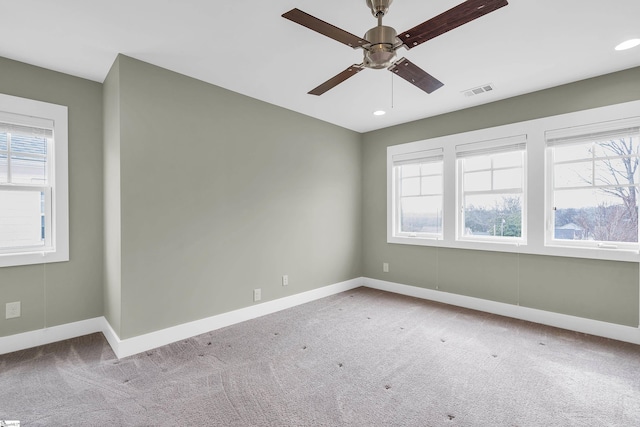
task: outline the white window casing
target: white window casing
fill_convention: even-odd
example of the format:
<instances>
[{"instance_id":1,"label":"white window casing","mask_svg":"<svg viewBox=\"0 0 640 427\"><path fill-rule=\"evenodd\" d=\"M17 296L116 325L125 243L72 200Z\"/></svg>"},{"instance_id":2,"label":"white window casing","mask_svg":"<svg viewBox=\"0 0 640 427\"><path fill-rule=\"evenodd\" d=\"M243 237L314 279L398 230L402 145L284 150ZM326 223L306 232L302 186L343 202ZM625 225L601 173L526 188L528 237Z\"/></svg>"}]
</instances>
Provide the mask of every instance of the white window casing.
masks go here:
<instances>
[{"instance_id":1,"label":"white window casing","mask_svg":"<svg viewBox=\"0 0 640 427\"><path fill-rule=\"evenodd\" d=\"M68 180L68 134L67 107L49 103L0 94L0 267L68 261L69 257Z\"/></svg>"}]
</instances>

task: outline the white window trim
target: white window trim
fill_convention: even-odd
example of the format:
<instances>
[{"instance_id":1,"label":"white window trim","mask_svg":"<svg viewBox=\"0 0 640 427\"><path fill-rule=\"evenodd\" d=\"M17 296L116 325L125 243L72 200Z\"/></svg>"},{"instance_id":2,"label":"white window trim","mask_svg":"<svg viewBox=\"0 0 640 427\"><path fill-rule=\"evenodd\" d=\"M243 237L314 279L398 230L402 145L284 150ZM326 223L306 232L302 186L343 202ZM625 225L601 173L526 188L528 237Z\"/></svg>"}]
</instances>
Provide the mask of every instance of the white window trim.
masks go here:
<instances>
[{"instance_id":1,"label":"white window trim","mask_svg":"<svg viewBox=\"0 0 640 427\"><path fill-rule=\"evenodd\" d=\"M455 148L456 154L456 218L456 239L462 241L492 243L500 243L514 245L521 245L526 244L527 236L527 211L526 198L523 197L521 209L522 209L521 215L522 221L520 238L489 236L472 236L464 235L463 231L465 226L463 199L464 199L464 171L461 164L461 160L471 153L482 153L489 154L501 152L518 151L524 150L523 163L522 168L525 175L522 178L522 193L525 197L527 193L526 170L527 172L526 146L527 135L513 135L515 136L506 137L493 140L462 144L458 144ZM512 189L506 189L506 192L511 192Z\"/></svg>"},{"instance_id":2,"label":"white window trim","mask_svg":"<svg viewBox=\"0 0 640 427\"><path fill-rule=\"evenodd\" d=\"M562 145L561 140L570 140L578 143L583 142L592 143L594 138L611 135L616 136L632 134L638 136L638 127L640 127L640 116L630 119L623 119L591 124L584 126L556 129L545 132L545 139L546 147L545 152L547 168L546 173L546 206L553 206L555 194L553 188L554 179L553 170L554 163L551 148ZM639 243L588 241L565 241L554 238L555 219L551 209L545 209L547 228L546 229L545 240L547 246L597 247L606 249L631 250L637 250ZM621 183L621 187L627 186Z\"/></svg>"},{"instance_id":3,"label":"white window trim","mask_svg":"<svg viewBox=\"0 0 640 427\"><path fill-rule=\"evenodd\" d=\"M69 236L68 169L68 108L64 106L33 100L8 95L0 94L0 112L49 120L53 121L55 143L54 143L52 179L53 196L51 209L53 225L52 230L52 242L51 249L29 252L21 252L0 254L0 267L48 263L65 261L69 261Z\"/></svg>"},{"instance_id":4,"label":"white window trim","mask_svg":"<svg viewBox=\"0 0 640 427\"><path fill-rule=\"evenodd\" d=\"M399 175L399 171L394 167L406 164L411 164L420 163L421 160L435 161L439 162L443 161L443 149L434 149L436 150L431 150L407 153L394 156L392 156L392 165L394 176L395 187L394 191L399 193L401 190ZM442 233L414 233L398 230L395 232L398 236L410 238L417 237L424 239L428 239L437 240L442 238ZM400 206L396 206L392 213L392 219L394 226L399 228L400 222Z\"/></svg>"},{"instance_id":5,"label":"white window trim","mask_svg":"<svg viewBox=\"0 0 640 427\"><path fill-rule=\"evenodd\" d=\"M633 262L640 262L640 251L636 248L632 250L592 247L550 246L545 243L547 217L546 212L551 209L545 190L547 175L545 158L546 154L545 132L549 130L568 128L640 116L640 101L625 103L495 127L387 147L387 242L391 243L516 253ZM459 145L511 137L515 135L527 135L526 162L526 185L525 204L527 212L522 214L526 217L526 244L507 242L474 242L456 239L457 208L456 169L456 158L455 147ZM444 205L443 238L439 240L394 235L393 212L393 156L440 148L444 151Z\"/></svg>"}]
</instances>

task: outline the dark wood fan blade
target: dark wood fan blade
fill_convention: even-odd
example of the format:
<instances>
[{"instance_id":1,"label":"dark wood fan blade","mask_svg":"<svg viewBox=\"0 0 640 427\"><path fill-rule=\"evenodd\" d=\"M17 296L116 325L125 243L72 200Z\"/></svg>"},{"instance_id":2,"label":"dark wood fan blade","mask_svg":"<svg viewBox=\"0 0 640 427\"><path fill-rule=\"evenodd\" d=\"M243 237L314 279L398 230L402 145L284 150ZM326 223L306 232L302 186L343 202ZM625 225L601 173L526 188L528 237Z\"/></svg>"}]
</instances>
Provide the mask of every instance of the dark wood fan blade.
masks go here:
<instances>
[{"instance_id":1,"label":"dark wood fan blade","mask_svg":"<svg viewBox=\"0 0 640 427\"><path fill-rule=\"evenodd\" d=\"M362 66L355 64L333 77L317 87L307 93L318 96L321 95L364 69Z\"/></svg>"},{"instance_id":2,"label":"dark wood fan blade","mask_svg":"<svg viewBox=\"0 0 640 427\"><path fill-rule=\"evenodd\" d=\"M392 72L408 81L410 83L421 89L429 94L443 86L444 84L405 58L401 58L388 68Z\"/></svg>"},{"instance_id":3,"label":"dark wood fan blade","mask_svg":"<svg viewBox=\"0 0 640 427\"><path fill-rule=\"evenodd\" d=\"M449 10L405 32L398 35L398 37L403 43L406 48L410 49L438 36L489 13L507 5L507 0L468 0Z\"/></svg>"},{"instance_id":4,"label":"dark wood fan blade","mask_svg":"<svg viewBox=\"0 0 640 427\"><path fill-rule=\"evenodd\" d=\"M321 20L298 9L295 8L290 11L283 14L282 17L283 17L310 29L347 45L355 49L369 43L366 40L356 36L333 25Z\"/></svg>"}]
</instances>

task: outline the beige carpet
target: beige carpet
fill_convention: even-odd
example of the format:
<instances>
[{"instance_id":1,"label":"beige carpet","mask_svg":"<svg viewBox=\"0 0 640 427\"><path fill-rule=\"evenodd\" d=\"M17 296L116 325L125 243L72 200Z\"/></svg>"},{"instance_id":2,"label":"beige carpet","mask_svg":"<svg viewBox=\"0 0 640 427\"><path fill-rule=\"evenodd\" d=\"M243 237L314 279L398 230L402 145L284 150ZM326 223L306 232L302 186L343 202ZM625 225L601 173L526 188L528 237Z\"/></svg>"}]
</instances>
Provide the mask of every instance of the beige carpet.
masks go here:
<instances>
[{"instance_id":1,"label":"beige carpet","mask_svg":"<svg viewBox=\"0 0 640 427\"><path fill-rule=\"evenodd\" d=\"M21 426L452 426L640 426L640 347L364 288L360 288L117 361L100 333L0 357L0 419L21 420Z\"/></svg>"}]
</instances>

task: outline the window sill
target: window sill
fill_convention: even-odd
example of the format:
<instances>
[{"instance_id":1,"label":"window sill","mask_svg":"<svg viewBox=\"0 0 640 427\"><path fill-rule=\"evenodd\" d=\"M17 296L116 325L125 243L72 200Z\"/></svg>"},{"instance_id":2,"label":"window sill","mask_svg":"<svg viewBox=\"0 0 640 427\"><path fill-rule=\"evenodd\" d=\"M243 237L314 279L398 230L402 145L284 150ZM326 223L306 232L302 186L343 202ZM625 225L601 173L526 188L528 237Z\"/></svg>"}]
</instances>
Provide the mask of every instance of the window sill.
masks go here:
<instances>
[{"instance_id":1,"label":"window sill","mask_svg":"<svg viewBox=\"0 0 640 427\"><path fill-rule=\"evenodd\" d=\"M29 265L41 264L59 262L69 261L69 256L68 251L43 251L15 253L4 254L0 254L0 267L7 267Z\"/></svg>"},{"instance_id":2,"label":"window sill","mask_svg":"<svg viewBox=\"0 0 640 427\"><path fill-rule=\"evenodd\" d=\"M628 262L640 262L640 252L636 249L619 249L588 247L573 247L554 245L548 245L544 246L531 244L527 244L520 242L479 242L460 240L453 241L440 239L413 237L391 236L387 238L387 243L433 247L438 247L450 249L479 250L493 252L513 253L534 255L578 258Z\"/></svg>"}]
</instances>

